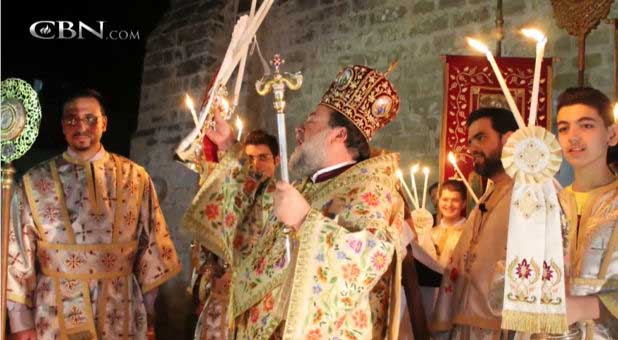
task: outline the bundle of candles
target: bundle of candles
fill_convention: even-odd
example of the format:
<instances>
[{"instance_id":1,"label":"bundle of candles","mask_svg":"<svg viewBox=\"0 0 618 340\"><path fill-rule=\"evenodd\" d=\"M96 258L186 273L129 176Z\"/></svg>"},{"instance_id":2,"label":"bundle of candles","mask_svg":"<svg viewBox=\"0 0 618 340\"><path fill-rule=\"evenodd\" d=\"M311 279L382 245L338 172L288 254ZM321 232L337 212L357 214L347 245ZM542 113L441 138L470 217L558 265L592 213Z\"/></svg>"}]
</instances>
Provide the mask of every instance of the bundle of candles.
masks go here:
<instances>
[{"instance_id":1,"label":"bundle of candles","mask_svg":"<svg viewBox=\"0 0 618 340\"><path fill-rule=\"evenodd\" d=\"M404 179L402 171L399 168L396 173L396 174L401 183L405 193L408 199L412 204L414 206L415 210L424 209L426 208L427 188L429 173L430 171L428 167L423 167L424 181L423 191L422 198L422 205L419 201L418 193L415 176L418 171L421 165L417 163L410 168L411 183L413 190L413 195Z\"/></svg>"}]
</instances>

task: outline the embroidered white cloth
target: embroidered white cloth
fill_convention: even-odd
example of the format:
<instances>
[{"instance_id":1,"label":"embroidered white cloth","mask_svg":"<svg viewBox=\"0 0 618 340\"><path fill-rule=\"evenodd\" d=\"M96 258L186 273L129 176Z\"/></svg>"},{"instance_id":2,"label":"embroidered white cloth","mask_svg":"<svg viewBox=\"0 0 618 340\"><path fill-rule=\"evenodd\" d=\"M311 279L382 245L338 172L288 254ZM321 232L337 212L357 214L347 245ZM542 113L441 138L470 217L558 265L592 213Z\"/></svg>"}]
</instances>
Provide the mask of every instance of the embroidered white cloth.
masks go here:
<instances>
[{"instance_id":1,"label":"embroidered white cloth","mask_svg":"<svg viewBox=\"0 0 618 340\"><path fill-rule=\"evenodd\" d=\"M501 328L533 333L562 333L567 330L562 232L560 220L560 207L552 178L560 165L561 159L560 148L554 136L542 127L535 126L520 129L513 134L503 148L502 161L506 171L515 181L511 199L507 245L505 281Z\"/></svg>"}]
</instances>

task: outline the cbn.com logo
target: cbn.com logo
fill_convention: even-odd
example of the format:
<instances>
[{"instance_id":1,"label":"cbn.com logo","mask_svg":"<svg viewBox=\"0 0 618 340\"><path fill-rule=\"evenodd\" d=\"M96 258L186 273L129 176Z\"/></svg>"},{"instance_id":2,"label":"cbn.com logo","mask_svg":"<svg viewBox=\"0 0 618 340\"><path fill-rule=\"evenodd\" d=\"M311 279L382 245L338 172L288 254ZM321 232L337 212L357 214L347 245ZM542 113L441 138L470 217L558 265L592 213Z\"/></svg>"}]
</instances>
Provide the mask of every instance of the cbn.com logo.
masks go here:
<instances>
[{"instance_id":1,"label":"cbn.com logo","mask_svg":"<svg viewBox=\"0 0 618 340\"><path fill-rule=\"evenodd\" d=\"M96 21L96 24L89 25L81 21L74 22L61 20L57 21L44 20L35 22L31 25L29 31L32 36L38 39L65 39L79 39L94 38L104 40L140 40L139 31L125 30L105 30L105 21Z\"/></svg>"}]
</instances>

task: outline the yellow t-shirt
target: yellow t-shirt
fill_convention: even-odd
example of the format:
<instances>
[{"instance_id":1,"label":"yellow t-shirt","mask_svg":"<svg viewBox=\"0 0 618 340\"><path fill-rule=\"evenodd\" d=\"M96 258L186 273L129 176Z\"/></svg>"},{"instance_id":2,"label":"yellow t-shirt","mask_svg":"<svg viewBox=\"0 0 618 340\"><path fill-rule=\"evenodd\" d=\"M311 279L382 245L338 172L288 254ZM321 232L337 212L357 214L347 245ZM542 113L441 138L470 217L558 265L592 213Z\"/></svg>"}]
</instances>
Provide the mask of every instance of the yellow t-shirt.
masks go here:
<instances>
[{"instance_id":1,"label":"yellow t-shirt","mask_svg":"<svg viewBox=\"0 0 618 340\"><path fill-rule=\"evenodd\" d=\"M583 208L586 203L589 199L591 195L590 192L577 192L573 190L571 185L570 185L566 187L566 190L570 192L574 195L576 203L577 213L578 216L581 216Z\"/></svg>"}]
</instances>

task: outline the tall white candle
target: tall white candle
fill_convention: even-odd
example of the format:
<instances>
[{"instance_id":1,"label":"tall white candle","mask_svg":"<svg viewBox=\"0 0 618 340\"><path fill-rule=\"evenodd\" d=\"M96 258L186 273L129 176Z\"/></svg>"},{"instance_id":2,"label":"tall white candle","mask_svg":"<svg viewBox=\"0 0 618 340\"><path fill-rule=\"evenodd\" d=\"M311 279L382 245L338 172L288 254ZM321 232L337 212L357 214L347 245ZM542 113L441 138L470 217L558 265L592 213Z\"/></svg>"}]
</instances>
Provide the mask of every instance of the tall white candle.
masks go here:
<instances>
[{"instance_id":1,"label":"tall white candle","mask_svg":"<svg viewBox=\"0 0 618 340\"><path fill-rule=\"evenodd\" d=\"M617 102L614 106L613 115L614 120L614 124L618 124L618 104Z\"/></svg>"},{"instance_id":2,"label":"tall white candle","mask_svg":"<svg viewBox=\"0 0 618 340\"><path fill-rule=\"evenodd\" d=\"M536 120L538 108L538 99L540 83L540 79L541 67L544 54L544 50L547 40L546 36L538 30L534 29L522 29L521 33L528 37L533 39L537 42L536 45L536 49L535 66L533 80L533 85L531 99L529 120L528 121L528 126L533 126L536 124Z\"/></svg>"},{"instance_id":3,"label":"tall white candle","mask_svg":"<svg viewBox=\"0 0 618 340\"><path fill-rule=\"evenodd\" d=\"M241 139L242 134L243 126L242 120L241 120L238 115L236 118L235 124L238 131L237 140L240 141Z\"/></svg>"},{"instance_id":4,"label":"tall white candle","mask_svg":"<svg viewBox=\"0 0 618 340\"><path fill-rule=\"evenodd\" d=\"M189 109L191 113L196 127L199 126L197 115L195 110L193 101L191 97L187 94L186 93L185 99L185 103L186 105Z\"/></svg>"},{"instance_id":5,"label":"tall white candle","mask_svg":"<svg viewBox=\"0 0 618 340\"><path fill-rule=\"evenodd\" d=\"M424 179L423 195L422 208L425 209L426 207L426 203L427 189L428 181L429 169L428 167L424 167L423 169Z\"/></svg>"},{"instance_id":6,"label":"tall white candle","mask_svg":"<svg viewBox=\"0 0 618 340\"><path fill-rule=\"evenodd\" d=\"M402 171L399 168L396 172L396 174L401 183L408 198L412 203L414 205L415 209L418 209L418 202L415 201L403 177Z\"/></svg>"},{"instance_id":7,"label":"tall white candle","mask_svg":"<svg viewBox=\"0 0 618 340\"><path fill-rule=\"evenodd\" d=\"M521 128L525 127L524 121L512 96L496 62L490 50L484 44L477 40L468 37L467 40L469 45L474 48L480 52L484 53L491 66L494 73L504 94L510 109L511 110L518 125L520 129Z\"/></svg>"},{"instance_id":8,"label":"tall white candle","mask_svg":"<svg viewBox=\"0 0 618 340\"><path fill-rule=\"evenodd\" d=\"M459 176L461 177L464 184L469 192L475 203L479 202L478 198L475 193L472 189L469 183L459 168L457 164L456 159L453 153L449 151L448 155L448 159Z\"/></svg>"},{"instance_id":9,"label":"tall white candle","mask_svg":"<svg viewBox=\"0 0 618 340\"><path fill-rule=\"evenodd\" d=\"M418 172L419 166L419 164L418 163L411 167L410 172L412 187L413 192L416 203L417 209L419 205L419 203L418 192L415 179L416 172Z\"/></svg>"}]
</instances>

